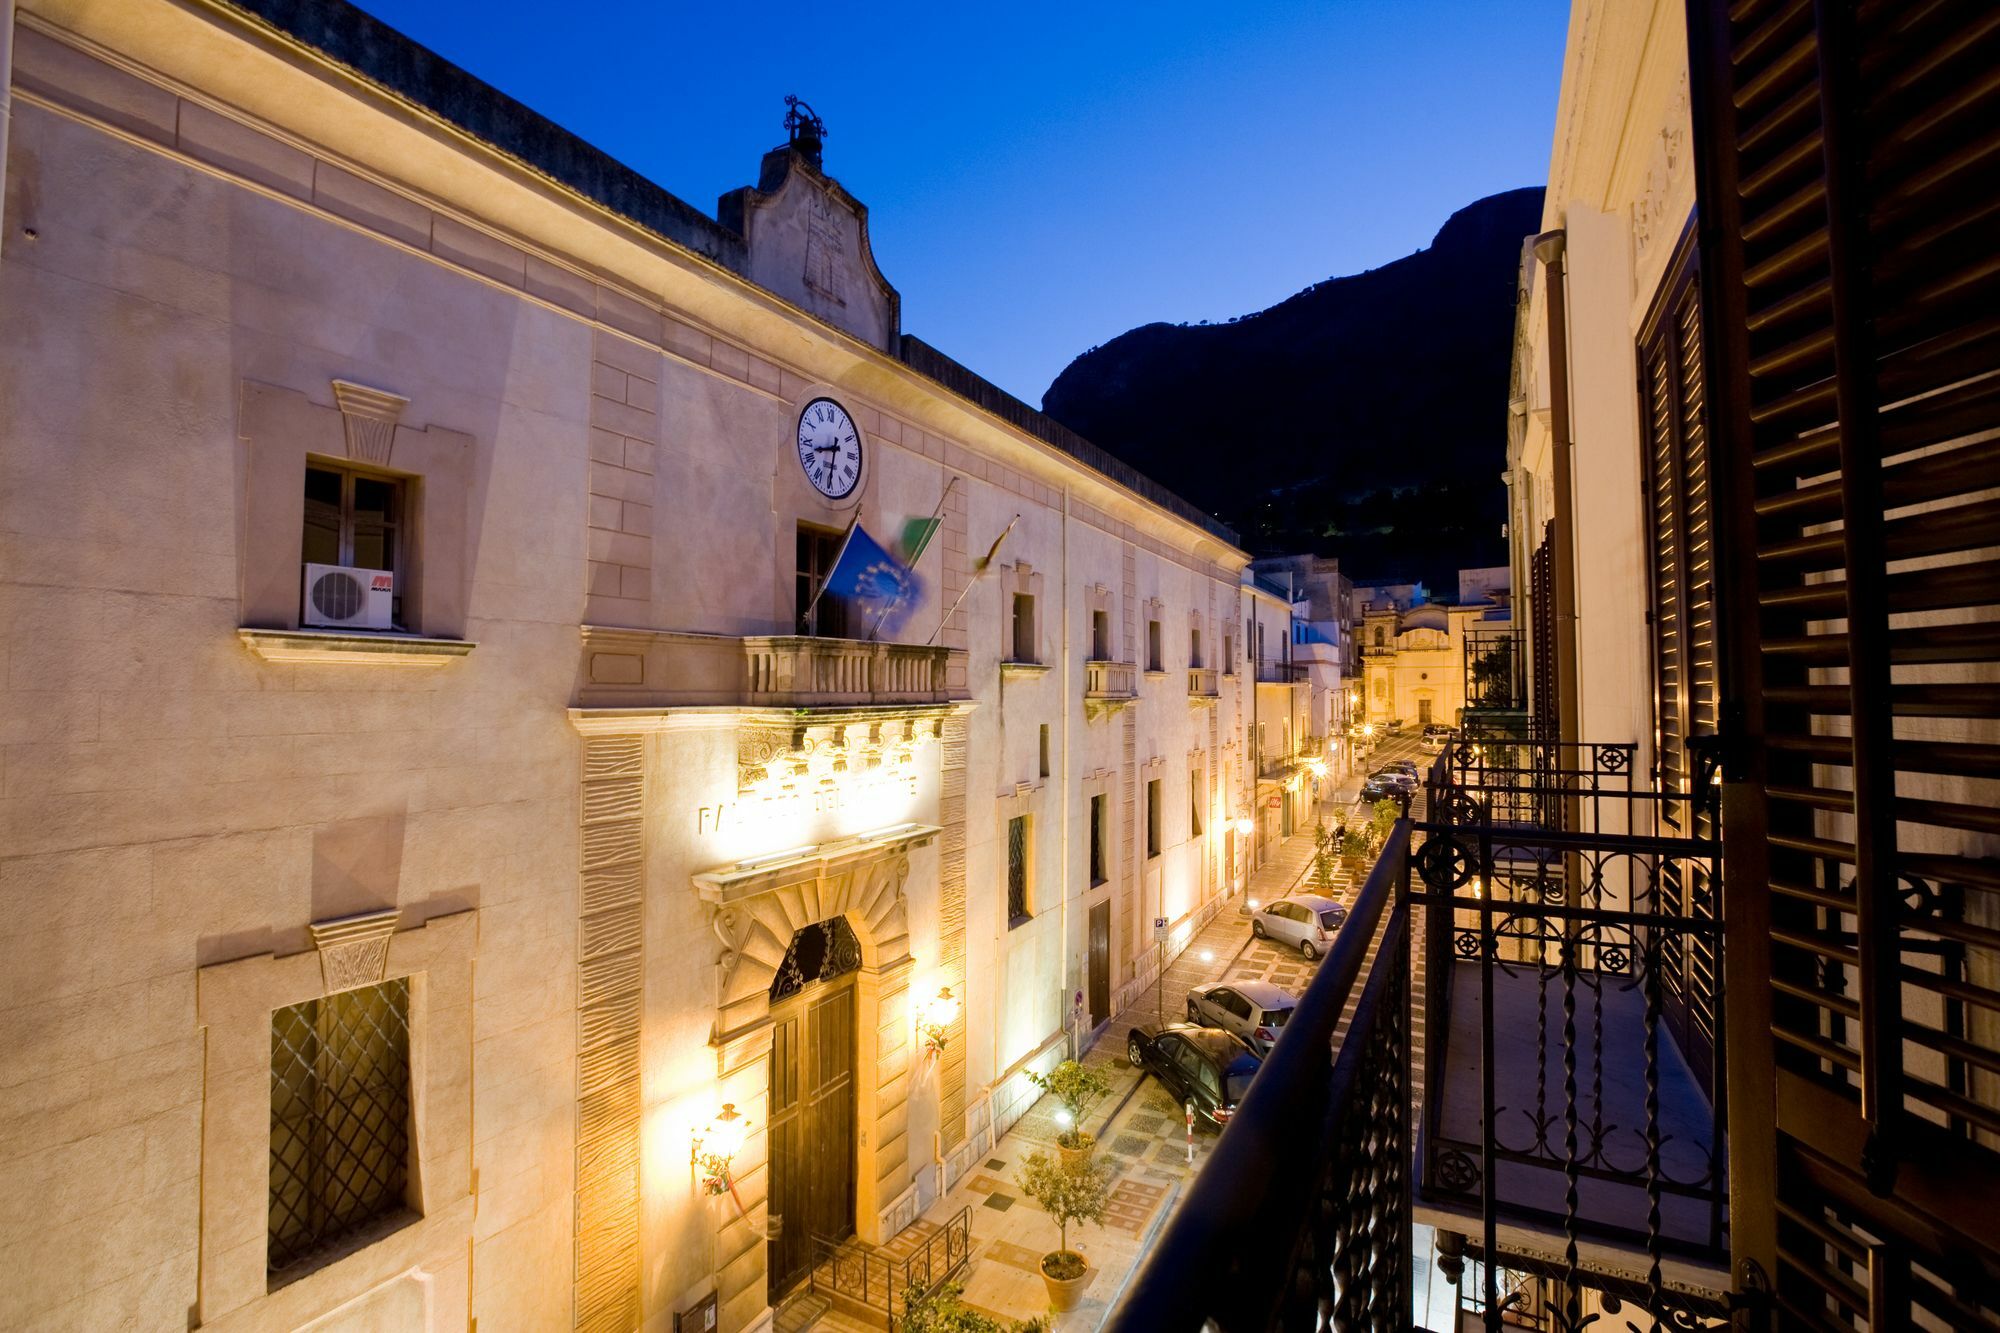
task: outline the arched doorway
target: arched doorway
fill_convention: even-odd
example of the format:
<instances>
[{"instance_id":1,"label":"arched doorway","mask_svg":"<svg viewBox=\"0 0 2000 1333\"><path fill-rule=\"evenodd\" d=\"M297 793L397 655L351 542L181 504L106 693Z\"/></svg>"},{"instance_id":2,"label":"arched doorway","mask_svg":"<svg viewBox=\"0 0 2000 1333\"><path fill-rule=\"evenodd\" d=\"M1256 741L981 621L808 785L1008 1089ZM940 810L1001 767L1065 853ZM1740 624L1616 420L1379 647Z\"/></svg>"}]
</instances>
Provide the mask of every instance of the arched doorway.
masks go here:
<instances>
[{"instance_id":1,"label":"arched doorway","mask_svg":"<svg viewBox=\"0 0 2000 1333\"><path fill-rule=\"evenodd\" d=\"M773 1033L769 1069L769 1209L775 1223L768 1261L769 1298L774 1304L811 1271L816 1240L842 1241L855 1231L856 1011L855 979L862 962L861 944L844 916L835 916L797 929L769 989Z\"/></svg>"}]
</instances>

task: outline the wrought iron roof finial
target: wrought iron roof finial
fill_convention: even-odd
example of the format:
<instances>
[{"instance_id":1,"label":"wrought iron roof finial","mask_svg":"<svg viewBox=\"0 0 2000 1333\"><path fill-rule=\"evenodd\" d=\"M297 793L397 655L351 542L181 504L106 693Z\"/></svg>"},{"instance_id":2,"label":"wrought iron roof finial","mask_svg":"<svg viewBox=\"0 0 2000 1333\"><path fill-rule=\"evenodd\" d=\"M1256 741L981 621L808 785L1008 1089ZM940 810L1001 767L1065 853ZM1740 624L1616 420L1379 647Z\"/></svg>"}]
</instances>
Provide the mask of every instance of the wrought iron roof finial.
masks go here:
<instances>
[{"instance_id":1,"label":"wrought iron roof finial","mask_svg":"<svg viewBox=\"0 0 2000 1333\"><path fill-rule=\"evenodd\" d=\"M821 165L823 145L827 132L824 122L807 103L795 95L786 95L785 100L787 110L784 122L790 146L816 168Z\"/></svg>"}]
</instances>

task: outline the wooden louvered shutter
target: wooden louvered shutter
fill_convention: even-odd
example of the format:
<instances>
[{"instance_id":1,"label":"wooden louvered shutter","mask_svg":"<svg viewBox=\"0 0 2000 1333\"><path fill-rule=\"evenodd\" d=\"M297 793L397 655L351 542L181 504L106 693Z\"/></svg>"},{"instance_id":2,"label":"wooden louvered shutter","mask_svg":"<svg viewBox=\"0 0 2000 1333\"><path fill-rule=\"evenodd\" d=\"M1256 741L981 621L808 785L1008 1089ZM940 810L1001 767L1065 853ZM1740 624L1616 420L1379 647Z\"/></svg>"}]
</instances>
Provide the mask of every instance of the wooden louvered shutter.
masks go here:
<instances>
[{"instance_id":1,"label":"wooden louvered shutter","mask_svg":"<svg viewBox=\"0 0 2000 1333\"><path fill-rule=\"evenodd\" d=\"M1693 739L1717 734L1717 654L1710 488L1701 350L1698 252L1691 231L1678 246L1638 340L1639 398L1646 449L1655 688L1657 784L1660 791L1689 796L1697 779ZM1717 961L1704 930L1668 940L1661 967L1668 1023L1698 1080L1712 1088L1716 1029ZM1709 921L1716 916L1715 890L1704 859L1667 862L1661 872L1662 911ZM1670 833L1715 838L1710 802L1690 800L1661 806ZM1684 812L1691 812L1692 827L1683 827Z\"/></svg>"},{"instance_id":2,"label":"wooden louvered shutter","mask_svg":"<svg viewBox=\"0 0 2000 1333\"><path fill-rule=\"evenodd\" d=\"M1691 0L1688 6L1726 709L1724 810L1732 1239L1742 1283L1769 1278L1782 1327L2000 1329L2000 957L2000 498L2000 12L1990 0Z\"/></svg>"},{"instance_id":3,"label":"wooden louvered shutter","mask_svg":"<svg viewBox=\"0 0 2000 1333\"><path fill-rule=\"evenodd\" d=\"M1536 740L1553 742L1558 738L1559 708L1556 686L1556 653L1553 573L1554 521L1545 523L1543 536L1530 558L1532 687L1531 704L1533 736Z\"/></svg>"}]
</instances>

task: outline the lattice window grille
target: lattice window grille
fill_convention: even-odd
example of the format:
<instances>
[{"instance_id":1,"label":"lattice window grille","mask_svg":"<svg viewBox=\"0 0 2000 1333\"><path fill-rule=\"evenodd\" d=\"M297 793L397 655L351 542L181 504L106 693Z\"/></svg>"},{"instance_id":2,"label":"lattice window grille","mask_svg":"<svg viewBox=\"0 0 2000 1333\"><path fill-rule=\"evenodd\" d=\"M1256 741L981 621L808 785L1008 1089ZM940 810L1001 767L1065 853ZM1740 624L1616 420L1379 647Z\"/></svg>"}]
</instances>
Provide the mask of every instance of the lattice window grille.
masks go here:
<instances>
[{"instance_id":1,"label":"lattice window grille","mask_svg":"<svg viewBox=\"0 0 2000 1333\"><path fill-rule=\"evenodd\" d=\"M272 1016L271 1149L267 1267L274 1277L343 1246L380 1221L406 1210L410 1137L409 983L405 977L280 1008Z\"/></svg>"}]
</instances>

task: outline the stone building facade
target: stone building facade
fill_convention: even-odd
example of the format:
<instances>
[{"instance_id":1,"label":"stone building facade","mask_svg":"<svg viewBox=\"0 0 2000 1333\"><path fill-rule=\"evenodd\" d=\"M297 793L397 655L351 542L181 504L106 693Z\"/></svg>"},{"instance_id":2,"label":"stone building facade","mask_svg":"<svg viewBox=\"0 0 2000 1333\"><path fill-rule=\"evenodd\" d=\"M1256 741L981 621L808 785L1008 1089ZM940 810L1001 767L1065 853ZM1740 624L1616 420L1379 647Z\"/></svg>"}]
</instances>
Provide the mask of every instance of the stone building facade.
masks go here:
<instances>
[{"instance_id":1,"label":"stone building facade","mask_svg":"<svg viewBox=\"0 0 2000 1333\"><path fill-rule=\"evenodd\" d=\"M1487 661L1495 671L1514 651L1505 570L1468 571L1491 576L1473 581L1466 591L1484 594L1467 603L1420 602L1401 608L1389 597L1367 603L1359 633L1360 646L1361 721L1377 726L1394 719L1414 728L1429 725L1459 727L1469 701L1468 662Z\"/></svg>"},{"instance_id":2,"label":"stone building facade","mask_svg":"<svg viewBox=\"0 0 2000 1333\"><path fill-rule=\"evenodd\" d=\"M1261 605L1228 530L910 337L869 245L866 210L825 173L814 141L787 142L709 218L360 13L340 5L26 2L14 7L0 284L0 397L7 654L0 871L10 913L0 940L0 1323L21 1327L665 1328L712 1298L725 1331L765 1327L816 1229L888 1238L980 1156L1030 1099L1023 1073L1055 1061L1147 983L1246 876L1264 664L1289 639L1288 608ZM908 620L881 635L821 589L838 540L855 522L886 544L935 516ZM394 629L326 628L310 563L360 571ZM819 467L817 430L836 408L835 467Z\"/></svg>"}]
</instances>

